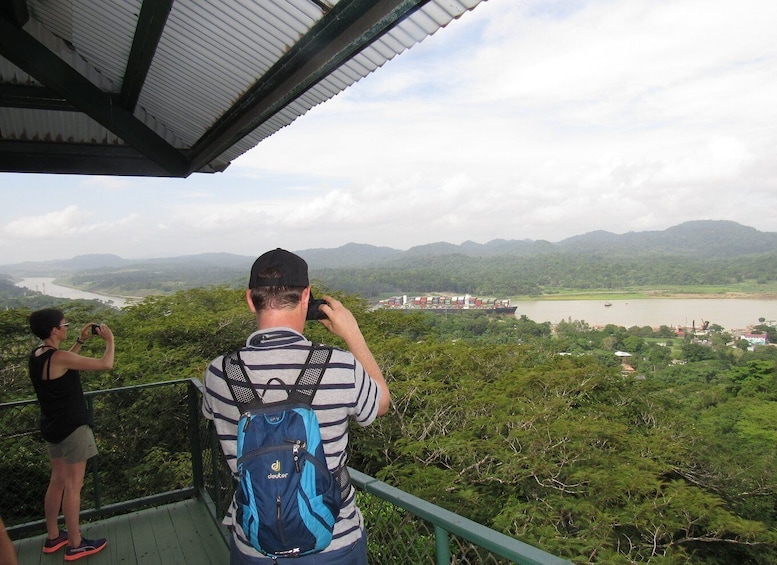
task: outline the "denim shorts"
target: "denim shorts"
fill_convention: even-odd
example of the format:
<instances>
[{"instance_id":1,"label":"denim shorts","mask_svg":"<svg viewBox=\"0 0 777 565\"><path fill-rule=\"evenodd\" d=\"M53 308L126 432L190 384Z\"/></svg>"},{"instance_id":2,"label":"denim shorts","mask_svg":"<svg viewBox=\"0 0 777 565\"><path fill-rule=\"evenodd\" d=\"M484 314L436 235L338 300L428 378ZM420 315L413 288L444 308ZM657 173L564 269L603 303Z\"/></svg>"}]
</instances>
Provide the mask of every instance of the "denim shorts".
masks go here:
<instances>
[{"instance_id":1,"label":"denim shorts","mask_svg":"<svg viewBox=\"0 0 777 565\"><path fill-rule=\"evenodd\" d=\"M361 538L349 546L337 550L320 552L296 558L279 558L276 564L303 565L367 565L367 545L366 534L363 530ZM253 557L245 555L238 550L234 541L234 537L231 537L230 548L230 565L273 565L274 561L269 557Z\"/></svg>"},{"instance_id":2,"label":"denim shorts","mask_svg":"<svg viewBox=\"0 0 777 565\"><path fill-rule=\"evenodd\" d=\"M47 443L48 452L51 459L65 458L66 463L71 464L77 463L85 461L94 456L98 453L94 436L92 429L89 425L82 425L65 438L62 442L55 444Z\"/></svg>"}]
</instances>

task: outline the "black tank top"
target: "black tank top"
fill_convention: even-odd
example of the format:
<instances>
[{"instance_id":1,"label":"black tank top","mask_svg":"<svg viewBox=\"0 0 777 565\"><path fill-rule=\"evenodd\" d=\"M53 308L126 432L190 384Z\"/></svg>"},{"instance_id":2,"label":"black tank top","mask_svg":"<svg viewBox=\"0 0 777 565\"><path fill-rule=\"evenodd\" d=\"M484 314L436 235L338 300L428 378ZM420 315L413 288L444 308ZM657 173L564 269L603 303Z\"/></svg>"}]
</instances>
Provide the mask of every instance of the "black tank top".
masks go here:
<instances>
[{"instance_id":1,"label":"black tank top","mask_svg":"<svg viewBox=\"0 0 777 565\"><path fill-rule=\"evenodd\" d=\"M37 349L30 354L29 363L29 374L41 407L40 429L45 440L51 443L59 443L79 427L89 423L88 413L83 393L79 371L70 369L62 377L50 380L50 359L57 350L53 348L49 348L38 356L34 356ZM44 377L44 366L47 372Z\"/></svg>"}]
</instances>

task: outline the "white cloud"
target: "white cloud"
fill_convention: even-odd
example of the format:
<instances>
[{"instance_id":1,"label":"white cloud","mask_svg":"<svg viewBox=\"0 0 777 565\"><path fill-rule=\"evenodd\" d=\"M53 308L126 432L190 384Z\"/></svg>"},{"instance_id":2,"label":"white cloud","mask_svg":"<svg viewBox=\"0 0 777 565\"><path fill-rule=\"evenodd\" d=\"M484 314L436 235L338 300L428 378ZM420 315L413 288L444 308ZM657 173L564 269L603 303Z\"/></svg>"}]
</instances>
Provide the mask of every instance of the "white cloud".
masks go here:
<instances>
[{"instance_id":1,"label":"white cloud","mask_svg":"<svg viewBox=\"0 0 777 565\"><path fill-rule=\"evenodd\" d=\"M252 254L279 244L294 249L340 246L350 241L404 248L429 242L528 238L554 241L596 229L618 232L663 229L690 219L731 219L769 232L777 229L777 163L772 159L777 140L777 45L772 39L777 3L749 0L738 2L690 0L582 0L574 2L489 0L341 94L313 110L238 159L224 174L196 175L185 180L56 177L52 187L17 190L32 197L0 209L2 258L13 253L37 256L41 233L67 257L86 248L136 257L219 251Z\"/></svg>"},{"instance_id":2,"label":"white cloud","mask_svg":"<svg viewBox=\"0 0 777 565\"><path fill-rule=\"evenodd\" d=\"M70 235L81 232L88 228L86 222L90 213L75 206L74 204L63 209L35 216L22 217L10 222L3 227L3 236L24 239L47 239Z\"/></svg>"}]
</instances>

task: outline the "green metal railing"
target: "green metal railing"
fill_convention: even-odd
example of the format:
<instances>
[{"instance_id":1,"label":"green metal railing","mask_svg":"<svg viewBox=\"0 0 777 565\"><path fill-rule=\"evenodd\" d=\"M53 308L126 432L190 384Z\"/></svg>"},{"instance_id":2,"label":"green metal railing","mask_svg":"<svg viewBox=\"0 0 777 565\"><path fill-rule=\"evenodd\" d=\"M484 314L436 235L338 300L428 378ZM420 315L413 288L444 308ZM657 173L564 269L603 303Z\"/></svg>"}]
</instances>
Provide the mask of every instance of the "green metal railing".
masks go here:
<instances>
[{"instance_id":1,"label":"green metal railing","mask_svg":"<svg viewBox=\"0 0 777 565\"><path fill-rule=\"evenodd\" d=\"M88 392L84 395L101 454L89 461L82 491L82 519L91 520L195 497L198 493L196 477L202 477L201 467L202 451L194 438L200 436L196 426L190 426L190 422L199 422L199 383L187 379ZM20 538L45 531L42 505L49 478L49 462L44 443L38 431L39 408L36 399L0 404L0 473L5 484L14 486L0 490L0 513L9 531Z\"/></svg>"},{"instance_id":2,"label":"green metal railing","mask_svg":"<svg viewBox=\"0 0 777 565\"><path fill-rule=\"evenodd\" d=\"M233 481L219 449L213 428L200 414L202 384L197 379L190 379L88 392L86 396L100 451L89 463L82 496L82 519L91 520L199 496L207 505L217 524L225 513L233 493ZM370 561L384 565L416 563L448 565L517 563L523 565L545 565L570 563L534 547L481 525L350 468L352 479L367 527ZM38 430L39 407L34 399L0 404L0 475L10 488L0 489L0 513L12 537L27 537L45 532L42 503L48 482L49 464Z\"/></svg>"},{"instance_id":3,"label":"green metal railing","mask_svg":"<svg viewBox=\"0 0 777 565\"><path fill-rule=\"evenodd\" d=\"M434 535L437 565L449 565L453 563L461 563L461 559L452 560L451 546L458 547L461 554L462 544L452 543L451 538L455 537L464 540L473 546L468 549L478 555L479 560L472 563L485 563L486 559L477 548L515 563L526 565L558 565L570 563L527 544L463 517L353 469L349 469L353 484L360 491L387 502L432 525L434 529ZM368 531L371 536L376 528L384 530L379 524L368 525Z\"/></svg>"}]
</instances>

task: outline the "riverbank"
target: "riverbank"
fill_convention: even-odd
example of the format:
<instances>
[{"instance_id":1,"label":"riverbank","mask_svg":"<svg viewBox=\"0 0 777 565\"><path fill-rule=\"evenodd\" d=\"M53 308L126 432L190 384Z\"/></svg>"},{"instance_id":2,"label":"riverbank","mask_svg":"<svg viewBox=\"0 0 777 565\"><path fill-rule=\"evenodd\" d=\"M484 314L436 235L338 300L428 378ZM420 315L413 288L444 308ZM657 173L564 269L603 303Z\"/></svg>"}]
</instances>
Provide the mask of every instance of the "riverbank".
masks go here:
<instances>
[{"instance_id":1,"label":"riverbank","mask_svg":"<svg viewBox=\"0 0 777 565\"><path fill-rule=\"evenodd\" d=\"M667 287L659 289L651 287L637 287L617 289L588 289L584 290L570 289L553 290L537 296L519 296L510 298L514 303L542 301L599 301L603 302L656 299L713 299L724 300L728 299L769 300L777 300L777 283L758 285L751 283L743 283L726 287L700 285ZM140 296L122 296L118 290L97 293L91 289L75 287L68 279L62 279L46 278L31 278L26 280L38 282L43 281L77 292L82 292L124 303L141 302L147 295L167 293L150 290ZM440 293L451 296L457 292ZM21 286L29 286L23 282Z\"/></svg>"},{"instance_id":2,"label":"riverbank","mask_svg":"<svg viewBox=\"0 0 777 565\"><path fill-rule=\"evenodd\" d=\"M777 300L777 283L761 285L740 285L736 287L723 288L718 286L713 287L697 286L664 288L662 289L648 288L571 290L572 289L549 292L538 296L527 297L523 296L511 299L518 301L557 301L580 300L610 301L617 300L666 299L736 299Z\"/></svg>"},{"instance_id":3,"label":"riverbank","mask_svg":"<svg viewBox=\"0 0 777 565\"><path fill-rule=\"evenodd\" d=\"M115 296L87 291L57 283L54 277L27 277L15 283L15 286L35 291L47 295L60 298L74 299L97 300L118 309L130 304L136 300L126 297Z\"/></svg>"}]
</instances>

